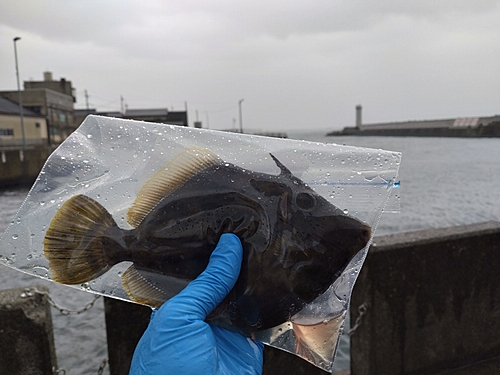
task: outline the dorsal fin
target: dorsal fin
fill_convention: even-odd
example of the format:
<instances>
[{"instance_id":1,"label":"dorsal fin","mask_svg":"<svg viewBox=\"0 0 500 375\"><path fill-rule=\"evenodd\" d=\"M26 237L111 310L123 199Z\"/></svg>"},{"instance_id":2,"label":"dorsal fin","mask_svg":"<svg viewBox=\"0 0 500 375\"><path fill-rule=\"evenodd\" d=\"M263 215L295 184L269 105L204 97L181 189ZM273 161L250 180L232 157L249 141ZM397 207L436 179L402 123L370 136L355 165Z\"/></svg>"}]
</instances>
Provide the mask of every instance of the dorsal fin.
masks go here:
<instances>
[{"instance_id":1,"label":"dorsal fin","mask_svg":"<svg viewBox=\"0 0 500 375\"><path fill-rule=\"evenodd\" d=\"M293 176L290 170L283 164L271 153L270 154L270 155L275 162L278 167L280 168L281 172L282 175L291 176Z\"/></svg>"},{"instance_id":2,"label":"dorsal fin","mask_svg":"<svg viewBox=\"0 0 500 375\"><path fill-rule=\"evenodd\" d=\"M127 215L127 222L134 227L138 226L146 216L160 201L186 182L189 178L210 166L220 163L221 159L211 151L196 147L190 147L183 151L173 159L163 168L156 173L141 189Z\"/></svg>"}]
</instances>

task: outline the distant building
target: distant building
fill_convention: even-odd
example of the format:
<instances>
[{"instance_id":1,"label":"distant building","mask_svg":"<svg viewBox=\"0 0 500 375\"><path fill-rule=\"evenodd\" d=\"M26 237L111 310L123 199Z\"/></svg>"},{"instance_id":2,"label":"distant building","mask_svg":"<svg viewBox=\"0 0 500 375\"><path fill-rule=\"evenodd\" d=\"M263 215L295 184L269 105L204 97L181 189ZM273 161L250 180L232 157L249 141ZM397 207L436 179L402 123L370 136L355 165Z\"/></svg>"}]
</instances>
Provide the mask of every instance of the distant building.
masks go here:
<instances>
[{"instance_id":1,"label":"distant building","mask_svg":"<svg viewBox=\"0 0 500 375\"><path fill-rule=\"evenodd\" d=\"M79 126L87 116L91 114L96 115L119 118L167 124L182 126L188 126L188 118L187 111L170 111L165 108L161 109L128 109L123 113L115 111L107 112L99 112L95 109L79 109L75 110L75 125Z\"/></svg>"},{"instance_id":2,"label":"distant building","mask_svg":"<svg viewBox=\"0 0 500 375\"><path fill-rule=\"evenodd\" d=\"M72 83L64 78L62 78L58 81L53 80L52 72L44 72L44 81L24 81L24 89L48 89L59 92L72 97L74 104L76 101L76 97L75 93L76 89L72 87Z\"/></svg>"},{"instance_id":3,"label":"distant building","mask_svg":"<svg viewBox=\"0 0 500 375\"><path fill-rule=\"evenodd\" d=\"M23 143L23 135L20 118L20 107L17 103L4 98L0 97L0 147L20 147ZM40 145L47 144L48 139L47 126L45 117L29 109L23 107L23 117L25 141L27 146Z\"/></svg>"},{"instance_id":4,"label":"distant building","mask_svg":"<svg viewBox=\"0 0 500 375\"><path fill-rule=\"evenodd\" d=\"M29 109L33 112L46 118L49 139L50 143L60 143L75 130L74 123L74 103L76 99L73 88L70 81L66 81L63 77L60 81L53 81L51 72L44 72L44 81L24 81L24 89L21 93L23 106ZM0 91L0 96L18 104L18 91Z\"/></svg>"},{"instance_id":5,"label":"distant building","mask_svg":"<svg viewBox=\"0 0 500 375\"><path fill-rule=\"evenodd\" d=\"M75 88L72 87L72 83L64 78L55 81L51 72L44 72L44 81L24 81L24 88L21 92L22 102L26 118L32 119L36 116L44 121L37 121L44 129L40 136L40 141L52 144L64 141L83 121L89 114L160 123L170 124L182 126L188 126L188 118L187 111L170 111L166 108L154 109L128 109L124 112L101 112L94 109L73 109L76 101ZM0 98L6 99L12 103L19 105L19 92L15 91L0 91ZM14 138L19 134L12 125L5 125L5 133L15 133ZM25 138L37 135L30 132Z\"/></svg>"}]
</instances>

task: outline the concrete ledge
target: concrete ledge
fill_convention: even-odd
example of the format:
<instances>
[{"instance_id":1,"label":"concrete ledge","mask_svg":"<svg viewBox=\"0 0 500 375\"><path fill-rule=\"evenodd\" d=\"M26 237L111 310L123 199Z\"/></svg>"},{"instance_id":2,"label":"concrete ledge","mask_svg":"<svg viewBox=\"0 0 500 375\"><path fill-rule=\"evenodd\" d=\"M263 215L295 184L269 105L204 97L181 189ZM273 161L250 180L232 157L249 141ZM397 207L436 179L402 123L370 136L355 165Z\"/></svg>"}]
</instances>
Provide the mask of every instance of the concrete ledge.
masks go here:
<instances>
[{"instance_id":1,"label":"concrete ledge","mask_svg":"<svg viewBox=\"0 0 500 375\"><path fill-rule=\"evenodd\" d=\"M500 222L492 221L479 223L469 225L448 227L444 228L437 228L419 231L409 232L383 236L377 237L374 240L371 251L391 251L396 249L419 246L424 246L438 242L443 243L450 241L481 237L490 234L498 232L500 228Z\"/></svg>"},{"instance_id":2,"label":"concrete ledge","mask_svg":"<svg viewBox=\"0 0 500 375\"><path fill-rule=\"evenodd\" d=\"M0 188L17 185L24 185L33 183L40 172L45 162L53 150L51 147L41 147L22 150L0 150Z\"/></svg>"},{"instance_id":3,"label":"concrete ledge","mask_svg":"<svg viewBox=\"0 0 500 375\"><path fill-rule=\"evenodd\" d=\"M351 323L356 321L359 306L363 304L368 308L361 324L351 337L351 371L353 375L370 374L435 374L439 373L464 374L499 374L500 342L500 222L489 222L480 224L407 233L376 238L356 283L351 302Z\"/></svg>"},{"instance_id":4,"label":"concrete ledge","mask_svg":"<svg viewBox=\"0 0 500 375\"><path fill-rule=\"evenodd\" d=\"M57 369L50 305L45 294L26 292L24 287L0 291L0 374L21 375L53 375L53 368ZM47 287L39 285L37 289L44 292L48 291Z\"/></svg>"}]
</instances>

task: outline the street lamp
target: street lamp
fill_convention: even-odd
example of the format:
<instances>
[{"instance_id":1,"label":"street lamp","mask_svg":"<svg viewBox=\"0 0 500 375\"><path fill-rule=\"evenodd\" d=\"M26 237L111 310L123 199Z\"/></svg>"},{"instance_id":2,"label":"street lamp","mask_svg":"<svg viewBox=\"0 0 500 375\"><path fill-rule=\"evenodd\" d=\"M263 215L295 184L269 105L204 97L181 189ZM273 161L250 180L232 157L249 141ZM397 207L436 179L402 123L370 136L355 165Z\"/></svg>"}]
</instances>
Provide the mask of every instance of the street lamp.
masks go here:
<instances>
[{"instance_id":1,"label":"street lamp","mask_svg":"<svg viewBox=\"0 0 500 375\"><path fill-rule=\"evenodd\" d=\"M241 105L244 100L245 99L241 99L240 101L239 99L239 115L240 129L240 133L243 133L242 120L242 109Z\"/></svg>"},{"instance_id":2,"label":"street lamp","mask_svg":"<svg viewBox=\"0 0 500 375\"><path fill-rule=\"evenodd\" d=\"M18 93L18 97L20 112L21 128L22 132L23 146L23 151L26 147L26 142L24 124L23 108L21 90L20 91L19 71L18 66L17 49L16 42L22 38L16 36L13 40L14 44L15 57L16 71L17 81Z\"/></svg>"}]
</instances>

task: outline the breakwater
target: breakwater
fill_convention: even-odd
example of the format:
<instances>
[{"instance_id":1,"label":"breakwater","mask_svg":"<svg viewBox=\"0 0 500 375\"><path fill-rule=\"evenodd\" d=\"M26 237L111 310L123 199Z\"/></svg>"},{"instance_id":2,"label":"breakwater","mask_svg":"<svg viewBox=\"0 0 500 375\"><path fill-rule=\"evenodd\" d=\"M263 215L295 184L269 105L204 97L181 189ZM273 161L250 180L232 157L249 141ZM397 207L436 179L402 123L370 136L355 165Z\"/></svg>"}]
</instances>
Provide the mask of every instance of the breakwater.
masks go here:
<instances>
[{"instance_id":1,"label":"breakwater","mask_svg":"<svg viewBox=\"0 0 500 375\"><path fill-rule=\"evenodd\" d=\"M51 147L36 147L36 148L0 150L0 188L2 188L19 185L28 185L34 182L41 170L45 162L54 149Z\"/></svg>"},{"instance_id":2,"label":"breakwater","mask_svg":"<svg viewBox=\"0 0 500 375\"><path fill-rule=\"evenodd\" d=\"M451 137L474 138L493 138L500 137L500 122L496 121L486 125L457 127L440 126L432 127L421 127L402 124L394 125L388 125L384 127L366 125L359 127L347 127L342 130L329 132L326 136L400 136L423 137Z\"/></svg>"},{"instance_id":3,"label":"breakwater","mask_svg":"<svg viewBox=\"0 0 500 375\"><path fill-rule=\"evenodd\" d=\"M351 375L378 374L433 374L446 372L454 375L471 374L497 374L500 370L500 297L497 278L500 273L500 222L492 222L419 231L376 237L355 286L351 302L351 323L357 327L351 333ZM133 351L149 320L150 309L136 304L105 298L105 306L110 375L127 373ZM286 373L320 375L323 371L288 353L267 347L264 353L264 374ZM33 307L33 299L23 297L24 288L8 293L22 305L24 300ZM4 299L0 298L0 320L5 322L5 314L12 314L14 302L9 301L7 306L1 304ZM27 341L34 341L34 335L19 331L19 335L0 335L0 340L9 340L13 337L25 337ZM46 335L49 343L51 333L42 328L37 335ZM45 351L38 358L43 355L50 361L52 353ZM23 324L16 328L21 331L33 325ZM33 320L41 315L31 314ZM16 356L16 352L11 350L9 355ZM19 314L25 315L21 307Z\"/></svg>"}]
</instances>

